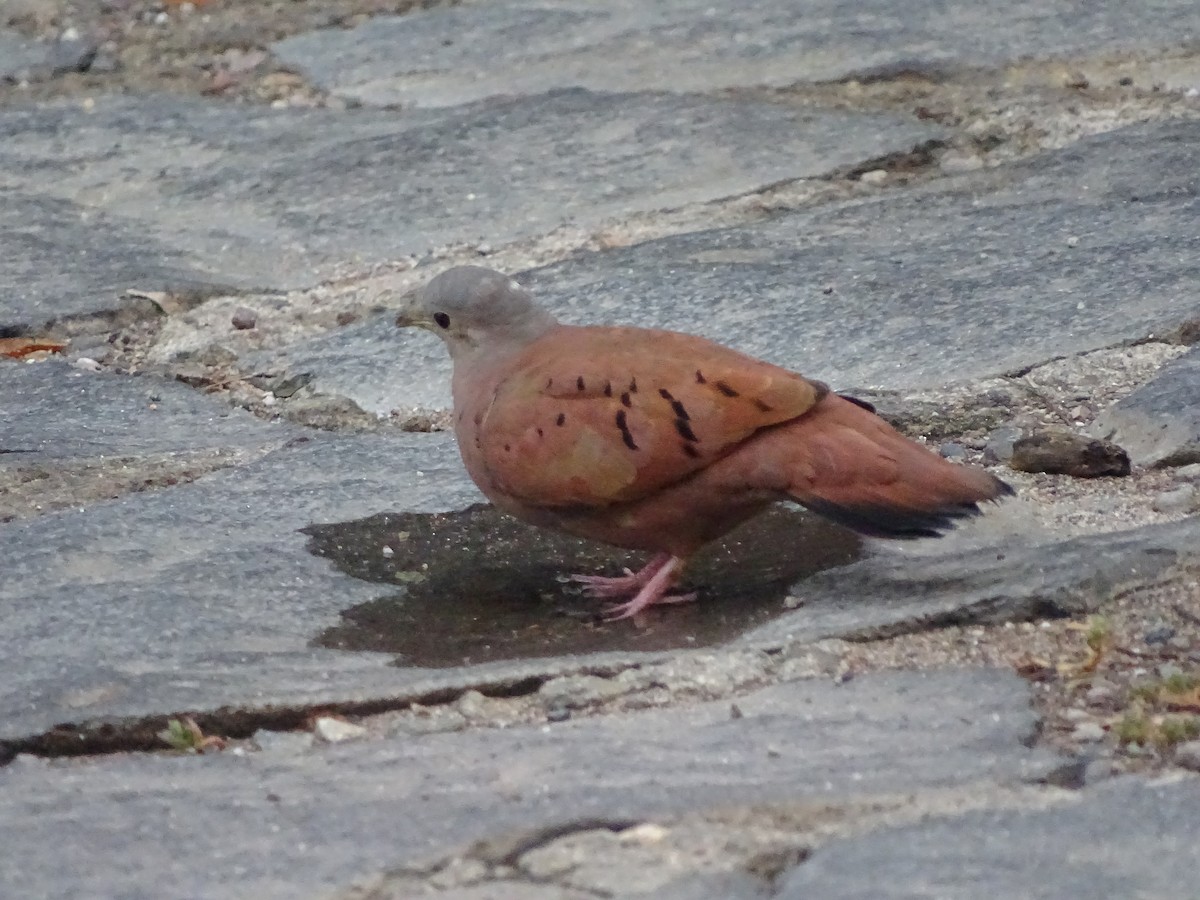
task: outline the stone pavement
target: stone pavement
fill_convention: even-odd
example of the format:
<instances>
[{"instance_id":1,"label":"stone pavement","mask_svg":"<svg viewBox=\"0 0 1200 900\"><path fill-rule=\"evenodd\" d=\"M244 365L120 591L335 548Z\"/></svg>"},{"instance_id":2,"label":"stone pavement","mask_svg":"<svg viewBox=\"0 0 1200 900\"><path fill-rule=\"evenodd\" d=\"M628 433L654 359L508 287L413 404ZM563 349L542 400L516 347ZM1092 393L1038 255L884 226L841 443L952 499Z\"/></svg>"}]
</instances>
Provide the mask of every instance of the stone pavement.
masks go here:
<instances>
[{"instance_id":1,"label":"stone pavement","mask_svg":"<svg viewBox=\"0 0 1200 900\"><path fill-rule=\"evenodd\" d=\"M1113 713L1096 738L1054 743L1037 679L1056 679L1055 661L995 652L966 667L881 659L890 638L1008 640L1167 593L1170 633L1129 664L1142 678L1200 675L1200 416L1200 61L1195 3L956 3L919 14L897 4L484 1L354 17L329 0L328 27L237 32L237 3L109 4L159 34L203 24L265 51L246 78L294 86L273 104L186 93L162 73L160 90L117 91L121 41L24 0L0 1L0 337L60 339L65 351L0 359L0 895L28 897L344 898L1183 897L1196 893L1200 784L1184 753L1127 735ZM389 309L439 269L476 261L515 273L566 320L663 326L700 333L870 397L889 418L953 456L990 463L1022 496L939 542L880 548L786 510L732 536L693 572L702 601L633 623L602 624L557 574L624 566L627 555L514 525L482 506L444 426L448 363L434 338L395 330ZM1084 481L1006 471L1005 450L1022 431L1049 424L1121 443L1135 463L1131 478ZM172 753L160 732L183 717L228 743L224 752ZM55 21L57 40L28 25Z\"/></svg>"}]
</instances>

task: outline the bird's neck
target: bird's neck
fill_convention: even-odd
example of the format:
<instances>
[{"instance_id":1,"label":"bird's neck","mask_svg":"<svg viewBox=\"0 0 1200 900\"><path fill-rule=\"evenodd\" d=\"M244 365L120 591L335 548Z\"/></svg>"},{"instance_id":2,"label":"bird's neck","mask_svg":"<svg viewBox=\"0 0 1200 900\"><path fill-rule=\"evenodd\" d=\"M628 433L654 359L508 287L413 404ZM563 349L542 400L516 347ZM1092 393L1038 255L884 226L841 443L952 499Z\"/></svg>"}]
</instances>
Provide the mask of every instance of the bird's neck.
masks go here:
<instances>
[{"instance_id":1,"label":"bird's neck","mask_svg":"<svg viewBox=\"0 0 1200 900\"><path fill-rule=\"evenodd\" d=\"M499 336L492 334L487 340L478 342L463 342L452 348L453 373L452 384L455 408L460 410L470 391L477 391L480 384L490 384L501 379L513 366L516 362L541 335L528 338L513 339L509 336Z\"/></svg>"}]
</instances>

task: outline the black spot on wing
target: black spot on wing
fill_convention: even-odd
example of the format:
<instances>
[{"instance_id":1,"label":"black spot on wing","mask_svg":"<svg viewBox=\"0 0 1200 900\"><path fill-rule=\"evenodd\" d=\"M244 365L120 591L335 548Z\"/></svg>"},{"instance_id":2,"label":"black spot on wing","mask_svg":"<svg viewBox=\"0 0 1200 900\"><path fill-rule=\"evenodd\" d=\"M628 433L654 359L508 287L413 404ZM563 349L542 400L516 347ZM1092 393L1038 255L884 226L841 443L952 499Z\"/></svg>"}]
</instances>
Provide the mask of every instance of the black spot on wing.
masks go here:
<instances>
[{"instance_id":1,"label":"black spot on wing","mask_svg":"<svg viewBox=\"0 0 1200 900\"><path fill-rule=\"evenodd\" d=\"M629 429L625 410L621 409L616 413L615 422L622 435L622 440L627 447L632 450L637 450L638 446L635 442Z\"/></svg>"},{"instance_id":2,"label":"black spot on wing","mask_svg":"<svg viewBox=\"0 0 1200 900\"><path fill-rule=\"evenodd\" d=\"M699 442L699 438L693 432L687 420L678 418L675 422L675 427L680 436L686 440L694 443Z\"/></svg>"}]
</instances>

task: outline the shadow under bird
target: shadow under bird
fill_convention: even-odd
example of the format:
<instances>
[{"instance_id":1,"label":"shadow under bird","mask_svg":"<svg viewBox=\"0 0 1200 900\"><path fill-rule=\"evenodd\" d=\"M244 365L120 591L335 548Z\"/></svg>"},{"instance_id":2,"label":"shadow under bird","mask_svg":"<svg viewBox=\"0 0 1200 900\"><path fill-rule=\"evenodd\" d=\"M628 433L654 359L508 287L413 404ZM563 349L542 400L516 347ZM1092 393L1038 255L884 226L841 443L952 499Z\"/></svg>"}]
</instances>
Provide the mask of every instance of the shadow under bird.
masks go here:
<instances>
[{"instance_id":1,"label":"shadow under bird","mask_svg":"<svg viewBox=\"0 0 1200 900\"><path fill-rule=\"evenodd\" d=\"M863 402L832 392L828 386L694 335L635 327L566 325L537 305L529 291L507 276L485 268L465 266L444 271L411 297L395 323L428 329L444 340L452 357L455 434L467 471L483 493L500 509L529 523L655 555L640 571L619 577L572 575L591 596L623 600L607 609L611 619L628 618L655 604L684 602L696 596L670 593L691 555L779 500L790 500L867 536L903 539L939 535L963 517L979 514L978 503L1013 493L1011 487L982 469L951 463L898 433Z\"/></svg>"}]
</instances>

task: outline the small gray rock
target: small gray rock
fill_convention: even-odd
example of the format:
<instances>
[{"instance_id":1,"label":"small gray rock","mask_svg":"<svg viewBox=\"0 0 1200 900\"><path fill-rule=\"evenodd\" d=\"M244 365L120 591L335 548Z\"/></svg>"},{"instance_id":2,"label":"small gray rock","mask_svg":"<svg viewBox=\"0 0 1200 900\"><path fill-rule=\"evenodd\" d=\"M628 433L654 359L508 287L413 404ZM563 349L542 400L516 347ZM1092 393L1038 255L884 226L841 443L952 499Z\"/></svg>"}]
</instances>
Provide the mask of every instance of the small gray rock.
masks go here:
<instances>
[{"instance_id":1,"label":"small gray rock","mask_svg":"<svg viewBox=\"0 0 1200 900\"><path fill-rule=\"evenodd\" d=\"M1069 475L1082 478L1109 476L1127 476L1130 472L1130 460L1125 450L1111 442L1063 431L1043 430L1019 439L1014 444L1010 467L1018 471Z\"/></svg>"},{"instance_id":2,"label":"small gray rock","mask_svg":"<svg viewBox=\"0 0 1200 900\"><path fill-rule=\"evenodd\" d=\"M247 307L238 307L233 313L231 317L231 323L234 328L238 330L247 330L254 329L257 324L257 312Z\"/></svg>"},{"instance_id":3,"label":"small gray rock","mask_svg":"<svg viewBox=\"0 0 1200 900\"><path fill-rule=\"evenodd\" d=\"M966 450L962 445L955 442L945 442L939 446L938 452L944 458L957 460L965 458L966 454Z\"/></svg>"},{"instance_id":4,"label":"small gray rock","mask_svg":"<svg viewBox=\"0 0 1200 900\"><path fill-rule=\"evenodd\" d=\"M1152 381L1110 407L1099 415L1089 431L1096 436L1120 442L1140 465L1155 468L1181 466L1200 463L1200 347L1196 347L1164 366Z\"/></svg>"},{"instance_id":5,"label":"small gray rock","mask_svg":"<svg viewBox=\"0 0 1200 900\"><path fill-rule=\"evenodd\" d=\"M98 45L92 41L80 38L60 40L54 44L49 56L49 63L50 75L55 76L75 72L88 72L96 57L98 50Z\"/></svg>"},{"instance_id":6,"label":"small gray rock","mask_svg":"<svg viewBox=\"0 0 1200 900\"><path fill-rule=\"evenodd\" d=\"M1152 510L1163 513L1189 513L1200 507L1200 491L1194 485L1182 485L1176 488L1158 494L1151 503Z\"/></svg>"},{"instance_id":7,"label":"small gray rock","mask_svg":"<svg viewBox=\"0 0 1200 900\"><path fill-rule=\"evenodd\" d=\"M1022 437L1022 430L1015 426L1007 425L993 430L989 435L984 448L984 461L990 464L1006 462L1012 458L1014 443Z\"/></svg>"},{"instance_id":8,"label":"small gray rock","mask_svg":"<svg viewBox=\"0 0 1200 900\"><path fill-rule=\"evenodd\" d=\"M1174 761L1177 765L1190 770L1200 772L1200 740L1193 740L1180 744L1175 748Z\"/></svg>"},{"instance_id":9,"label":"small gray rock","mask_svg":"<svg viewBox=\"0 0 1200 900\"><path fill-rule=\"evenodd\" d=\"M1164 623L1160 623L1147 631L1144 637L1144 642L1148 644L1165 644L1177 634L1175 629Z\"/></svg>"},{"instance_id":10,"label":"small gray rock","mask_svg":"<svg viewBox=\"0 0 1200 900\"><path fill-rule=\"evenodd\" d=\"M1108 682L1100 681L1092 685L1085 695L1085 700L1089 706L1109 710L1116 708L1121 698L1121 693L1117 687Z\"/></svg>"}]
</instances>

